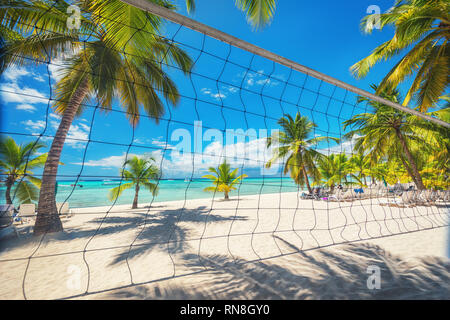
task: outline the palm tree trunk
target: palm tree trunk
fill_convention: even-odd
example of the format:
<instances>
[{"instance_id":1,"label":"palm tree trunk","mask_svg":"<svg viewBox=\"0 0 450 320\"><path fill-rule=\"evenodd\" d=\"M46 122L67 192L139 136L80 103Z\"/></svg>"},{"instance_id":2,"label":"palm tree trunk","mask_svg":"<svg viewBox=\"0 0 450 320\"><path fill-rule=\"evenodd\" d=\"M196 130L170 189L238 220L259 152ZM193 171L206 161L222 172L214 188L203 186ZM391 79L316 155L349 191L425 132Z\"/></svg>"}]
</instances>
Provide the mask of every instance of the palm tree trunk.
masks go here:
<instances>
[{"instance_id":1,"label":"palm tree trunk","mask_svg":"<svg viewBox=\"0 0 450 320\"><path fill-rule=\"evenodd\" d=\"M403 135L402 134L399 129L396 129L396 134L399 139L406 156L410 165L411 171L412 171L410 174L414 181L415 181L416 185L419 190L424 190L426 189L424 185L416 164L414 159L411 153L410 152Z\"/></svg>"},{"instance_id":2,"label":"palm tree trunk","mask_svg":"<svg viewBox=\"0 0 450 320\"><path fill-rule=\"evenodd\" d=\"M310 185L308 178L308 176L306 171L306 167L304 165L302 169L306 185L310 194L313 194L313 192Z\"/></svg>"},{"instance_id":3,"label":"palm tree trunk","mask_svg":"<svg viewBox=\"0 0 450 320\"><path fill-rule=\"evenodd\" d=\"M12 186L13 184L9 181L6 182L6 188L7 186L5 194L6 198L6 204L12 204L11 193Z\"/></svg>"},{"instance_id":4,"label":"palm tree trunk","mask_svg":"<svg viewBox=\"0 0 450 320\"><path fill-rule=\"evenodd\" d=\"M413 173L413 172L410 167L407 163L405 159L402 157L400 157L401 161L402 161L403 165L406 169L408 173L417 187L418 184L417 180L416 178Z\"/></svg>"},{"instance_id":5,"label":"palm tree trunk","mask_svg":"<svg viewBox=\"0 0 450 320\"><path fill-rule=\"evenodd\" d=\"M69 130L73 121L82 102L88 92L89 87L87 78L85 78L75 92L68 104L60 123L54 138L45 164L39 198L36 222L34 228L34 234L39 235L44 233L64 231L57 211L55 196L55 190L56 178L62 150Z\"/></svg>"},{"instance_id":6,"label":"palm tree trunk","mask_svg":"<svg viewBox=\"0 0 450 320\"><path fill-rule=\"evenodd\" d=\"M137 183L135 187L135 195L132 207L132 209L137 209L138 207L138 195L140 187L139 188L139 183Z\"/></svg>"},{"instance_id":7,"label":"palm tree trunk","mask_svg":"<svg viewBox=\"0 0 450 320\"><path fill-rule=\"evenodd\" d=\"M224 192L225 200L229 200L229 195L228 191L226 191Z\"/></svg>"}]
</instances>

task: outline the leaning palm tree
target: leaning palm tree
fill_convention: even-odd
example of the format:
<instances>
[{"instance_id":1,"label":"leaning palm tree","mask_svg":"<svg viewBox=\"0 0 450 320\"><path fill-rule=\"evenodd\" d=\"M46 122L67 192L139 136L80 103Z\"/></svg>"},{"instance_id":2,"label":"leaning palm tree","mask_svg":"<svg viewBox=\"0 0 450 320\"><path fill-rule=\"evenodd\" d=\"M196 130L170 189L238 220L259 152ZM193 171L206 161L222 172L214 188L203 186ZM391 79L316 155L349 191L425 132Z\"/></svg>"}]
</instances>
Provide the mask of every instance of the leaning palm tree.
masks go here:
<instances>
[{"instance_id":1,"label":"leaning palm tree","mask_svg":"<svg viewBox=\"0 0 450 320\"><path fill-rule=\"evenodd\" d=\"M135 156L124 163L124 168L121 172L121 175L126 182L112 189L109 194L109 199L112 201L116 201L119 196L123 193L123 191L134 187L135 191L134 201L133 199L132 209L136 209L138 206L138 197L141 186L151 192L153 196L156 196L158 192L158 184L150 181L153 180L158 180L160 175L159 169L154 163L154 158L140 158Z\"/></svg>"},{"instance_id":2,"label":"leaning palm tree","mask_svg":"<svg viewBox=\"0 0 450 320\"><path fill-rule=\"evenodd\" d=\"M211 192L223 192L225 200L229 200L229 194L232 190L236 190L235 185L241 182L248 175L244 174L237 176L238 172L238 168L232 170L229 164L225 161L217 168L211 167L207 170L213 174L204 175L203 178L209 179L213 182L213 186L204 188L204 191Z\"/></svg>"},{"instance_id":3,"label":"leaning palm tree","mask_svg":"<svg viewBox=\"0 0 450 320\"><path fill-rule=\"evenodd\" d=\"M32 142L18 145L11 136L0 140L0 174L4 179L6 190L5 194L6 200L6 204L12 204L13 200L11 197L12 188L18 181L18 184L14 193L19 203L30 203L37 200L41 181L38 177L34 176L31 170L43 167L47 158L47 154L42 154L38 155L39 150L46 147L44 144Z\"/></svg>"},{"instance_id":4,"label":"leaning palm tree","mask_svg":"<svg viewBox=\"0 0 450 320\"><path fill-rule=\"evenodd\" d=\"M319 172L316 165L316 161L324 155L313 149L319 142L331 140L339 143L339 139L325 136L313 137L316 124L311 121L305 116L301 116L298 112L294 120L290 115L286 115L278 120L278 124L282 127L282 131L277 132L267 139L267 148L271 147L275 141L280 145L273 150L274 153L273 158L266 163L266 167L270 168L275 161L286 158L284 169L284 174L290 173L291 177L297 185L306 185L312 195L312 189L310 184L308 174L312 177L314 181L318 181L320 176Z\"/></svg>"},{"instance_id":5,"label":"leaning palm tree","mask_svg":"<svg viewBox=\"0 0 450 320\"><path fill-rule=\"evenodd\" d=\"M376 93L380 93L387 87L395 88L411 76L416 75L403 102L404 105L408 105L411 99L417 94L419 110L425 111L434 104L445 91L449 84L450 60L450 51L448 45L450 34L450 0L397 0L394 6L385 13L380 15L379 24L374 23L376 16L370 15L365 17L362 21L361 26L366 33L371 33L378 25L382 29L387 26L393 26L395 30L394 37L378 47L368 56L351 67L351 71L359 78L366 76L370 69L377 63L397 56L403 51L409 50L390 71L381 82Z\"/></svg>"},{"instance_id":6,"label":"leaning palm tree","mask_svg":"<svg viewBox=\"0 0 450 320\"><path fill-rule=\"evenodd\" d=\"M69 3L63 0L56 2L45 0L35 1L13 0L8 6L0 7L0 21L10 29L18 31L24 37L7 41L5 63L12 64L25 64L29 58L35 61L44 61L66 55L61 73L62 78L56 85L53 108L62 118L50 148L44 170L38 206L38 213L34 230L34 234L61 231L62 225L57 214L55 199L55 187L58 164L68 131L75 117L81 115L88 102L94 100L101 111L107 112L112 109L113 101L118 100L132 126L136 126L139 121L141 108L156 121L164 114L165 108L161 97L174 106L179 102L179 94L175 84L163 68L163 64L173 65L188 75L193 62L186 53L174 44L156 35L161 27L161 19L117 0L101 1L74 1L81 9L80 24L78 29L69 28L67 21L70 17L67 11ZM170 3L157 1L169 8L174 8Z\"/></svg>"},{"instance_id":7,"label":"leaning palm tree","mask_svg":"<svg viewBox=\"0 0 450 320\"><path fill-rule=\"evenodd\" d=\"M429 131L430 124L422 120L417 117L377 102L361 97L358 102L367 102L372 107L373 112L358 114L344 122L344 130L351 128L353 129L344 136L350 139L355 136L357 136L354 148L357 152L366 152L370 157L373 163L383 158L388 161L399 160L403 165L416 185L419 190L425 189L418 167L416 153L411 151L414 149L424 152L430 152L434 149L430 144L426 135L420 135L416 134L416 130L423 128ZM393 89L386 90L381 93L381 97L394 102L398 102L400 98L399 90ZM371 87L376 90L378 88L374 85Z\"/></svg>"},{"instance_id":8,"label":"leaning palm tree","mask_svg":"<svg viewBox=\"0 0 450 320\"><path fill-rule=\"evenodd\" d=\"M327 156L318 157L317 164L321 178L321 182L330 188L330 192L334 190L335 186L343 183L347 181L346 177L349 172L349 167L350 167L348 159L345 153L339 154L331 154Z\"/></svg>"}]
</instances>

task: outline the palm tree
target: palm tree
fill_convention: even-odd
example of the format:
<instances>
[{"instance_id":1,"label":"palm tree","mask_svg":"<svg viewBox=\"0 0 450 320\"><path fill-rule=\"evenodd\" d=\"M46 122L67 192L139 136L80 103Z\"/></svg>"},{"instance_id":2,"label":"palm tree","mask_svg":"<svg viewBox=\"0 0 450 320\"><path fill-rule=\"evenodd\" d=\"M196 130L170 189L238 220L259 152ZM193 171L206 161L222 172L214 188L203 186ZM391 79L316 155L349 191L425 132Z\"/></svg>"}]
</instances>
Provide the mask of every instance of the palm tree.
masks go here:
<instances>
[{"instance_id":1,"label":"palm tree","mask_svg":"<svg viewBox=\"0 0 450 320\"><path fill-rule=\"evenodd\" d=\"M38 206L38 213L34 230L35 234L62 231L62 225L57 214L55 199L55 187L58 164L67 134L75 117L82 114L87 102L92 99L96 99L102 111L107 112L111 109L114 99L118 99L132 126L136 126L139 121L140 107L156 121L164 114L165 108L160 96L173 106L179 102L179 94L175 84L162 67L162 63L175 65L187 75L192 67L192 61L185 52L172 43L156 35L161 27L161 19L117 0L103 1L88 1L84 0L75 2L81 9L80 28L76 30L68 29L67 22L69 16L67 12L68 3L64 1L53 2L48 0L34 1L15 0L8 6L0 8L0 20L11 30L15 30L26 36L7 42L5 64L23 64L28 60L23 57L30 57L36 61L57 57L67 53L71 56L64 61L65 68L62 72L62 79L57 83L54 109L62 118L50 148L44 170ZM165 2L166 7L173 9L175 7Z\"/></svg>"},{"instance_id":2,"label":"palm tree","mask_svg":"<svg viewBox=\"0 0 450 320\"><path fill-rule=\"evenodd\" d=\"M448 45L450 34L450 2L446 0L397 0L394 6L388 11L380 16L380 27L393 26L396 34L391 39L374 49L374 52L351 67L351 71L359 78L364 77L374 65L380 61L396 57L404 50L409 50L384 78L378 87L377 95L388 87L396 88L400 83L408 79L411 75L415 74L415 78L402 104L408 105L411 99L417 94L419 110L425 111L434 104L446 89L449 83L450 63L449 65L450 52ZM375 27L374 16L368 15L362 21L361 26L365 32L371 33Z\"/></svg>"},{"instance_id":3,"label":"palm tree","mask_svg":"<svg viewBox=\"0 0 450 320\"><path fill-rule=\"evenodd\" d=\"M433 150L430 152L425 152L418 145L414 151L417 154L420 161L422 170L420 172L423 177L424 184L427 188L442 189L447 189L449 184L450 176L450 136L447 129L423 120L423 126L414 129L414 134L426 137L428 143L433 146ZM443 109L429 113L427 114L447 122L450 121L450 109L447 103L447 107Z\"/></svg>"},{"instance_id":4,"label":"palm tree","mask_svg":"<svg viewBox=\"0 0 450 320\"><path fill-rule=\"evenodd\" d=\"M314 129L317 125L311 121L306 116L302 116L298 112L294 120L290 115L286 115L278 120L278 124L282 127L282 131L274 134L267 139L267 149L275 142L281 145L275 148L273 158L266 163L266 167L270 168L274 162L287 157L284 167L284 174L290 173L291 177L297 185L306 185L312 195L312 189L310 185L308 175L312 176L314 181L318 181L320 176L315 162L324 155L313 149L320 141L332 140L339 143L339 139L325 136L313 137Z\"/></svg>"},{"instance_id":5,"label":"palm tree","mask_svg":"<svg viewBox=\"0 0 450 320\"><path fill-rule=\"evenodd\" d=\"M339 154L331 154L327 156L323 156L318 158L317 163L322 182L330 188L330 191L333 191L336 185L342 184L343 181L347 181L346 177L348 173L349 169L349 164L348 159L345 153Z\"/></svg>"},{"instance_id":6,"label":"palm tree","mask_svg":"<svg viewBox=\"0 0 450 320\"><path fill-rule=\"evenodd\" d=\"M361 152L357 154L352 156L349 161L349 165L352 177L357 180L360 186L367 186L367 178L370 174L371 161L370 157Z\"/></svg>"},{"instance_id":7,"label":"palm tree","mask_svg":"<svg viewBox=\"0 0 450 320\"><path fill-rule=\"evenodd\" d=\"M420 148L422 152L431 152L432 148L426 137L415 133L418 128L428 128L430 124L414 116L374 101L361 97L358 102L367 102L373 109L374 113L364 113L356 115L344 122L344 130L350 127L355 128L346 134L346 138L351 138L356 135L360 136L356 138L355 149L358 152L367 152L373 162L383 159L389 161L396 160L400 160L419 190L425 189L412 148ZM381 94L382 97L393 102L398 102L401 97L397 89L386 89ZM372 88L377 89L377 86L372 85Z\"/></svg>"},{"instance_id":8,"label":"palm tree","mask_svg":"<svg viewBox=\"0 0 450 320\"><path fill-rule=\"evenodd\" d=\"M215 175L210 174L204 175L203 178L209 179L213 182L213 186L205 188L204 187L204 191L210 192L214 192L218 191L220 192L224 192L224 196L225 200L229 200L229 193L237 188L233 187L248 175L244 174L237 176L238 172L238 168L232 170L229 164L225 161L217 168L211 167L207 170Z\"/></svg>"},{"instance_id":9,"label":"palm tree","mask_svg":"<svg viewBox=\"0 0 450 320\"><path fill-rule=\"evenodd\" d=\"M154 163L154 158L140 158L135 156L124 163L124 167L121 172L121 175L125 181L130 181L111 189L109 196L109 200L114 201L120 196L124 190L129 189L134 187L135 193L132 209L136 209L138 206L138 196L141 186L142 186L152 193L153 196L156 196L158 192L158 185L150 181L153 180L159 180L160 173L158 167ZM128 170L124 168L128 165Z\"/></svg>"},{"instance_id":10,"label":"palm tree","mask_svg":"<svg viewBox=\"0 0 450 320\"><path fill-rule=\"evenodd\" d=\"M5 180L6 190L5 195L7 204L12 204L11 192L15 183L19 182L14 195L18 198L19 203L30 203L38 199L38 194L41 184L41 180L33 175L32 169L43 167L47 158L47 154L37 155L38 151L46 146L42 144L33 142L17 145L13 138L9 137L0 140L0 174Z\"/></svg>"},{"instance_id":11,"label":"palm tree","mask_svg":"<svg viewBox=\"0 0 450 320\"><path fill-rule=\"evenodd\" d=\"M276 0L236 0L235 5L242 11L246 13L247 19L250 24L256 29L264 26L268 24L272 19L275 11L276 5ZM195 7L195 0L186 0L187 11L190 12L194 11Z\"/></svg>"}]
</instances>

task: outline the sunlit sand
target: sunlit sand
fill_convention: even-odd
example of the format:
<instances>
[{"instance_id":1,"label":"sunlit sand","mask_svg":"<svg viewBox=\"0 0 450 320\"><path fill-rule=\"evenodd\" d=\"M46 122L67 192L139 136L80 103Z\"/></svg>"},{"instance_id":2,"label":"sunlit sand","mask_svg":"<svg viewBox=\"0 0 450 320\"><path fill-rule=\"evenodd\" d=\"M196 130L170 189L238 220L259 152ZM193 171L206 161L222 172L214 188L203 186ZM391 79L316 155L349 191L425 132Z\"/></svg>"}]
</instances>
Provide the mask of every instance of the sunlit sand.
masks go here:
<instances>
[{"instance_id":1,"label":"sunlit sand","mask_svg":"<svg viewBox=\"0 0 450 320\"><path fill-rule=\"evenodd\" d=\"M137 210L131 210L129 205L73 209L73 216L63 218L64 233L48 235L43 238L26 235L32 225L18 225L21 235L19 240L3 241L0 255L1 299L23 299L25 294L27 299L94 298L176 298L333 298L372 297L365 283L367 278L366 269L369 263L389 269L389 261L396 261L383 282L385 286L393 284L391 271L397 268L400 274L414 270L423 270L416 275L428 286L431 278L449 277L449 262L447 255L449 210L445 203L407 208L379 206L380 199L355 200L351 202L331 202L299 199L298 192L234 197L229 201L204 199L141 204ZM329 291L332 286L341 286L345 281L348 291ZM324 291L317 289L320 282Z\"/></svg>"}]
</instances>

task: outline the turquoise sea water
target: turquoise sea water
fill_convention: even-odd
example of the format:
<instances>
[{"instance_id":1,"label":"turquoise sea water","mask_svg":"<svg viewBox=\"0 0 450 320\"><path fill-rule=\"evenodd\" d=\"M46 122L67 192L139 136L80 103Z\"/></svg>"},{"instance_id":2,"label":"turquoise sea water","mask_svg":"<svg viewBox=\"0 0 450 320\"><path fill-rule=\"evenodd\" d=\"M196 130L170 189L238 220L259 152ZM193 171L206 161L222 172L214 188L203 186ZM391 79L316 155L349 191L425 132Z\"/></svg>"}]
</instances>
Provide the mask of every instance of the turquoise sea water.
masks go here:
<instances>
[{"instance_id":1,"label":"turquoise sea water","mask_svg":"<svg viewBox=\"0 0 450 320\"><path fill-rule=\"evenodd\" d=\"M57 202L63 202L67 200L72 208L83 207L106 206L114 204L108 198L109 191L114 187L119 185L120 181L79 181L77 185L82 185L82 187L73 187L75 181L59 181L56 198ZM182 180L160 180L159 185L160 190L158 194L154 199L150 192L142 188L139 194L139 203L156 202L190 199L210 198L214 197L212 193L202 191L206 187L211 186L210 180L199 179L195 179L190 182ZM295 192L299 189L290 178L246 178L241 185L236 186L237 190L233 191L229 196L262 194L284 192ZM132 204L134 196L134 189L130 189L123 192L116 202L116 204ZM0 186L0 204L5 204L5 186ZM223 198L223 193L216 193L215 199L219 199Z\"/></svg>"}]
</instances>

